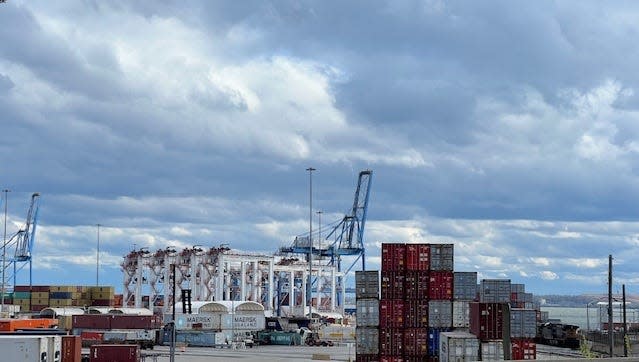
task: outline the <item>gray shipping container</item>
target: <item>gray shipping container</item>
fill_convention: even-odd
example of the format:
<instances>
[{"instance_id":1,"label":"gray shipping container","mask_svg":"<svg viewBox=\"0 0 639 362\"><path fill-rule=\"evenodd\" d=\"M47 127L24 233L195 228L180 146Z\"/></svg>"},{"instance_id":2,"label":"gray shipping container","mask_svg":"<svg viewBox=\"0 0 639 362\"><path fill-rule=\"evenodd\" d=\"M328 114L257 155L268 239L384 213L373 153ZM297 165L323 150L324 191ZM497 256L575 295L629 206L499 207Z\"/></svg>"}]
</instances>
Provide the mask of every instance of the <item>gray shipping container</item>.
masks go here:
<instances>
[{"instance_id":1,"label":"gray shipping container","mask_svg":"<svg viewBox=\"0 0 639 362\"><path fill-rule=\"evenodd\" d=\"M368 327L356 327L356 354L379 354L379 332L378 328Z\"/></svg>"},{"instance_id":2,"label":"gray shipping container","mask_svg":"<svg viewBox=\"0 0 639 362\"><path fill-rule=\"evenodd\" d=\"M481 353L480 357L482 361L500 361L504 360L503 341L499 340L500 341L490 341L481 343Z\"/></svg>"},{"instance_id":3,"label":"gray shipping container","mask_svg":"<svg viewBox=\"0 0 639 362\"><path fill-rule=\"evenodd\" d=\"M379 326L379 299L356 299L356 327L375 327Z\"/></svg>"},{"instance_id":4,"label":"gray shipping container","mask_svg":"<svg viewBox=\"0 0 639 362\"><path fill-rule=\"evenodd\" d=\"M477 272L454 272L454 278L453 289L454 287L453 298L455 300L475 300L477 296Z\"/></svg>"},{"instance_id":5,"label":"gray shipping container","mask_svg":"<svg viewBox=\"0 0 639 362\"><path fill-rule=\"evenodd\" d=\"M480 343L476 336L467 332L461 332L455 331L453 332L443 332L440 334L439 345L439 362L454 362L477 361L479 360L479 355Z\"/></svg>"},{"instance_id":6,"label":"gray shipping container","mask_svg":"<svg viewBox=\"0 0 639 362\"><path fill-rule=\"evenodd\" d=\"M523 298L520 300L527 303L532 303L533 301L533 293L523 293Z\"/></svg>"},{"instance_id":7,"label":"gray shipping container","mask_svg":"<svg viewBox=\"0 0 639 362\"><path fill-rule=\"evenodd\" d=\"M525 285L523 284L511 284L511 292L514 293L524 293L525 291Z\"/></svg>"},{"instance_id":8,"label":"gray shipping container","mask_svg":"<svg viewBox=\"0 0 639 362\"><path fill-rule=\"evenodd\" d=\"M356 298L357 299L379 298L380 288L380 280L379 271L356 271L355 276Z\"/></svg>"},{"instance_id":9,"label":"gray shipping container","mask_svg":"<svg viewBox=\"0 0 639 362\"><path fill-rule=\"evenodd\" d=\"M454 262L453 257L453 244L430 244L430 270L439 271L453 271Z\"/></svg>"},{"instance_id":10,"label":"gray shipping container","mask_svg":"<svg viewBox=\"0 0 639 362\"><path fill-rule=\"evenodd\" d=\"M511 318L510 329L512 338L535 338L536 334L536 311L532 309L511 309L510 314Z\"/></svg>"},{"instance_id":11,"label":"gray shipping container","mask_svg":"<svg viewBox=\"0 0 639 362\"><path fill-rule=\"evenodd\" d=\"M452 327L457 328L469 328L469 301L453 301L453 315L452 313L453 318Z\"/></svg>"},{"instance_id":12,"label":"gray shipping container","mask_svg":"<svg viewBox=\"0 0 639 362\"><path fill-rule=\"evenodd\" d=\"M509 303L511 296L511 285L509 279L483 279L480 284L480 302L493 303Z\"/></svg>"},{"instance_id":13,"label":"gray shipping container","mask_svg":"<svg viewBox=\"0 0 639 362\"><path fill-rule=\"evenodd\" d=\"M436 300L432 300L428 302L429 308L428 313L429 315L428 326L434 328L452 328L452 301Z\"/></svg>"}]
</instances>

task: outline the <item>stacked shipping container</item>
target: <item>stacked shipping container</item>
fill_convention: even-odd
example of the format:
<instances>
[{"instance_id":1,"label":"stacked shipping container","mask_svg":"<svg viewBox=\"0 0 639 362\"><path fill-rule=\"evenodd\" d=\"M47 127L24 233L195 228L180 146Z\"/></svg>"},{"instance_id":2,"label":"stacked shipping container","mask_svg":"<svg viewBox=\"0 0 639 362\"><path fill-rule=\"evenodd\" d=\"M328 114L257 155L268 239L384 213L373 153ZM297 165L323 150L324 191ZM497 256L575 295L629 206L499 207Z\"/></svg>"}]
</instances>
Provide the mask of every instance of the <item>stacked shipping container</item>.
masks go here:
<instances>
[{"instance_id":1,"label":"stacked shipping container","mask_svg":"<svg viewBox=\"0 0 639 362\"><path fill-rule=\"evenodd\" d=\"M14 287L13 299L13 303L20 306L21 311L40 311L47 307L67 307L76 306L80 307L89 306L110 306L114 305L114 286L38 286L18 285Z\"/></svg>"},{"instance_id":2,"label":"stacked shipping container","mask_svg":"<svg viewBox=\"0 0 639 362\"><path fill-rule=\"evenodd\" d=\"M482 280L478 287L476 272L454 272L453 244L382 244L382 265L381 276L376 272L356 272L357 319L357 361L445 361L499 360L504 358L504 330L508 333L513 359L535 359L535 348L533 340L528 337L536 330L536 325L529 322L536 319L536 311L523 309L510 309L509 303L523 301L516 298L532 299L532 294L526 294L521 284L511 290L510 280L490 279ZM374 313L375 306L379 306L378 313ZM513 304L513 306L529 306L522 304ZM381 285L378 290L372 286ZM378 276L379 284L374 281ZM376 339L379 345L374 345Z\"/></svg>"},{"instance_id":3,"label":"stacked shipping container","mask_svg":"<svg viewBox=\"0 0 639 362\"><path fill-rule=\"evenodd\" d=\"M470 331L482 341L481 356L483 360L498 358L504 358L504 349L510 354L510 358L514 360L536 358L536 348L534 340L537 328L537 311L532 308L532 293L525 293L525 288L523 284L511 284L509 279L486 279L481 281L479 288L480 302L470 304ZM530 306L530 309L522 308ZM531 300L525 303L524 300Z\"/></svg>"},{"instance_id":4,"label":"stacked shipping container","mask_svg":"<svg viewBox=\"0 0 639 362\"><path fill-rule=\"evenodd\" d=\"M356 310L357 315L356 322L356 360L364 362L374 361L378 361L380 337L379 333L380 315L380 303L379 298L380 286L379 271L358 271L356 274Z\"/></svg>"}]
</instances>

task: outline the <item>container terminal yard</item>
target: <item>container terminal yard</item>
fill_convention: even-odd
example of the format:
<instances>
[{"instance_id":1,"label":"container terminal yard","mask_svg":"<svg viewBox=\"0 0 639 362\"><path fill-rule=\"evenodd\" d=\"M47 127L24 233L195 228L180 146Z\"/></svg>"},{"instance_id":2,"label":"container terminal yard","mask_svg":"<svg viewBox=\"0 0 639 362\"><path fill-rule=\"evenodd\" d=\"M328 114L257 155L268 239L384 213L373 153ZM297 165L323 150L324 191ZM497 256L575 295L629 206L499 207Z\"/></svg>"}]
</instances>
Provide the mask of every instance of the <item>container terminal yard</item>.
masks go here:
<instances>
[{"instance_id":1,"label":"container terminal yard","mask_svg":"<svg viewBox=\"0 0 639 362\"><path fill-rule=\"evenodd\" d=\"M3 360L52 362L169 360L194 361L238 359L245 360L442 361L558 359L598 356L584 341L577 327L549 321L547 312L541 312L524 285L513 283L508 279L478 279L477 272L454 271L454 243L440 244L385 243L381 245L381 270L365 270L363 239L372 175L372 170L360 171L352 208L341 220L297 237L290 247L285 247L270 255L234 250L228 244L213 246L197 245L179 250L169 246L153 252L145 248L131 251L122 258L123 294L116 294L114 286L12 284L3 282L2 315L0 322L0 352ZM25 227L15 236L16 254L4 268L18 270L17 263L30 264L30 251L37 224L37 200L40 194L34 194ZM356 271L354 288L346 287L345 279L360 260L362 271ZM615 356L623 355L623 342L617 342ZM342 265L342 256L352 256L350 266ZM354 306L347 305L353 294Z\"/></svg>"}]
</instances>

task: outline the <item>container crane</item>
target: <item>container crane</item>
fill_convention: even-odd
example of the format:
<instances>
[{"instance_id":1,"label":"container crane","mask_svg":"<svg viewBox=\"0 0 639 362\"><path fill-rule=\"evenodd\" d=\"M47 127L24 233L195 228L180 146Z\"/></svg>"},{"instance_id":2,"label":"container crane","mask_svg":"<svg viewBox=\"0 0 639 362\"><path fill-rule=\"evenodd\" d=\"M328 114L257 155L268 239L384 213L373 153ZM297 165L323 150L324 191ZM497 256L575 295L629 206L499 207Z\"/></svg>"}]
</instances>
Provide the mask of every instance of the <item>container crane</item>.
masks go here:
<instances>
[{"instance_id":1,"label":"container crane","mask_svg":"<svg viewBox=\"0 0 639 362\"><path fill-rule=\"evenodd\" d=\"M352 265L346 270L346 275L360 258L362 259L362 269L365 270L365 250L363 240L365 223L367 216L369 198L373 170L363 170L359 174L353 205L351 210L342 219L327 225L333 228L324 239L329 241L328 247L324 248L318 247L313 247L312 254L331 259L328 265L337 265L339 271L341 271L341 256L357 256ZM295 239L292 246L279 248L281 253L309 254L310 240L309 233L299 235ZM321 234L321 229L316 232Z\"/></svg>"},{"instance_id":2,"label":"container crane","mask_svg":"<svg viewBox=\"0 0 639 362\"><path fill-rule=\"evenodd\" d=\"M32 250L35 239L39 206L39 199L40 193L32 193L30 206L28 211L25 225L15 234L12 237L7 244L8 247L15 239L15 245L16 243L14 258L9 262L13 264L13 284L15 287L16 283L17 271L23 268L27 261L29 264L29 282L31 285L32 275ZM18 269L18 263L22 263L22 264Z\"/></svg>"},{"instance_id":3,"label":"container crane","mask_svg":"<svg viewBox=\"0 0 639 362\"><path fill-rule=\"evenodd\" d=\"M337 264L339 272L341 269L341 255L358 256L344 274L348 274L357 261L362 258L362 270L365 270L365 249L363 240L365 224L367 216L370 191L372 180L372 170L364 170L359 173L358 181L353 204L350 214L345 215L326 237L326 240L333 240L329 247L320 251L320 255L329 257L332 265Z\"/></svg>"}]
</instances>

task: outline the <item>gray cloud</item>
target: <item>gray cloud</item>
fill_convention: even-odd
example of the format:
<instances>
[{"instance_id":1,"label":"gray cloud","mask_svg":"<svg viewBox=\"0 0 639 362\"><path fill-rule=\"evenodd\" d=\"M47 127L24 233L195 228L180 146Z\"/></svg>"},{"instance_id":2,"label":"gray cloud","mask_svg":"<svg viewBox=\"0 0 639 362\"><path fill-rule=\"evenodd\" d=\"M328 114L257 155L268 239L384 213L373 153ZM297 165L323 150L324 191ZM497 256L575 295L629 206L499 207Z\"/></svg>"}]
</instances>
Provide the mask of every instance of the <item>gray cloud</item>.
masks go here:
<instances>
[{"instance_id":1,"label":"gray cloud","mask_svg":"<svg viewBox=\"0 0 639 362\"><path fill-rule=\"evenodd\" d=\"M308 166L316 167L314 205L336 221L351 205L358 170L375 169L367 234L373 265L382 241L457 242L459 268L482 271L487 276L510 276L545 291L571 288L573 292L598 290L585 276L599 276L602 258L616 253L621 276L636 285L629 259L636 244L638 113L635 39L637 6L629 3L603 6L595 2L559 3L544 1L524 4L500 1L479 4L430 0L407 2L204 2L187 4L175 2L7 2L0 12L4 31L0 33L0 125L4 136L0 148L3 174L0 183L14 190L10 202L12 220L21 220L30 191L43 192L39 252L55 255L56 242L81 250L75 264L80 270L90 265L95 223L106 224L105 247L110 256L122 255L133 246L229 241L235 248L273 250L307 229ZM55 270L56 256L35 265Z\"/></svg>"}]
</instances>

